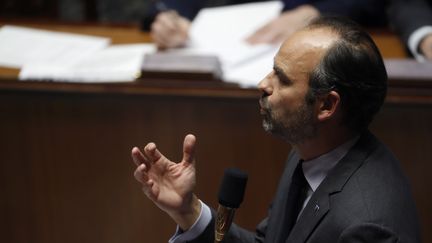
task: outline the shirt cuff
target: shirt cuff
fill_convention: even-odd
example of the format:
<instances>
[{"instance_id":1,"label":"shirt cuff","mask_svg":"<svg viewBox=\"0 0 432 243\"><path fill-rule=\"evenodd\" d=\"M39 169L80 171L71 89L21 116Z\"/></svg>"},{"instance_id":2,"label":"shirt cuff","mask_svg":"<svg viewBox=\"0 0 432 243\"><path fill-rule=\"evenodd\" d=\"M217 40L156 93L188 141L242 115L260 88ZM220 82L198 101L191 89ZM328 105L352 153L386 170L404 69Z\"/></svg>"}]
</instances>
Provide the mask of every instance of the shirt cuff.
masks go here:
<instances>
[{"instance_id":1,"label":"shirt cuff","mask_svg":"<svg viewBox=\"0 0 432 243\"><path fill-rule=\"evenodd\" d=\"M424 26L420 28L419 28L412 33L409 37L408 42L408 47L411 52L416 59L417 61L422 62L426 61L424 55L419 52L419 47L420 43L425 36L432 33L432 26Z\"/></svg>"},{"instance_id":2,"label":"shirt cuff","mask_svg":"<svg viewBox=\"0 0 432 243\"><path fill-rule=\"evenodd\" d=\"M171 243L181 243L192 240L198 237L207 227L211 221L212 217L211 211L209 207L200 200L201 206L201 210L200 214L198 218L188 231L182 231L178 225L175 234L170 238L168 242Z\"/></svg>"}]
</instances>

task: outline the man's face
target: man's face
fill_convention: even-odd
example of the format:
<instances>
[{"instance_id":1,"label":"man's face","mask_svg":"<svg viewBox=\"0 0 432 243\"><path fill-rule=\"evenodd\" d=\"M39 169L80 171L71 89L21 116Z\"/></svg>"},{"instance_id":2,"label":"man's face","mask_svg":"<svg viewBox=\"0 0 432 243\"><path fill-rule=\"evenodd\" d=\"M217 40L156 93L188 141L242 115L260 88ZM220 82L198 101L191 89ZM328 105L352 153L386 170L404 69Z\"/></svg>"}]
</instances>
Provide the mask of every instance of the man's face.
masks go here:
<instances>
[{"instance_id":1,"label":"man's face","mask_svg":"<svg viewBox=\"0 0 432 243\"><path fill-rule=\"evenodd\" d=\"M280 136L291 144L298 144L303 142L307 139L315 136L318 127L317 114L317 107L315 103L309 104L306 100L306 95L309 89L309 75L313 69L317 66L327 48L335 39L333 34L328 29L315 29L311 30L303 30L294 34L284 42L274 60L274 69L260 82L259 87L263 94L260 100L261 114L263 117L263 126L266 131L275 135Z\"/></svg>"}]
</instances>

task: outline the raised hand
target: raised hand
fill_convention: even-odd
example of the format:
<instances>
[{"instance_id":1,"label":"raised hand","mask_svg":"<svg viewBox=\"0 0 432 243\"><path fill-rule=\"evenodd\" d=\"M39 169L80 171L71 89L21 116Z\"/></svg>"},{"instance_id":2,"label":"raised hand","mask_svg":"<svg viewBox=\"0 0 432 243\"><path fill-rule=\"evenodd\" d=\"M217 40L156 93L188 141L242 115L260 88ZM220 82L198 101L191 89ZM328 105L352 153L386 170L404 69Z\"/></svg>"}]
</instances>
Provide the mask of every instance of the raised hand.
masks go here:
<instances>
[{"instance_id":1,"label":"raised hand","mask_svg":"<svg viewBox=\"0 0 432 243\"><path fill-rule=\"evenodd\" d=\"M196 140L195 136L191 135L187 135L184 140L183 149L183 160L177 163L173 162L168 159L157 149L156 144L152 143L147 144L142 151L135 146L132 150L132 158L137 167L134 174L135 178L141 183L142 189L147 197L151 200L161 209L170 215L182 229L186 230L193 224L198 217L201 209L201 204L193 193L196 181L195 170L195 159L194 155Z\"/></svg>"}]
</instances>

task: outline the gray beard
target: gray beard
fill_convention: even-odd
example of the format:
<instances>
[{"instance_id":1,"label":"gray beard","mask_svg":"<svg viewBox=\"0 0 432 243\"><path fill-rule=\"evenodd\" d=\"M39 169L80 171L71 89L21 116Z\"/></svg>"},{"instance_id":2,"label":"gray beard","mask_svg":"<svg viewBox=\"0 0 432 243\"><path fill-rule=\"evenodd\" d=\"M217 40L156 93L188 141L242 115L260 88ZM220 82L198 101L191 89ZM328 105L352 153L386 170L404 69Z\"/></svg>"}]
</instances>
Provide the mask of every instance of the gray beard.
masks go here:
<instances>
[{"instance_id":1,"label":"gray beard","mask_svg":"<svg viewBox=\"0 0 432 243\"><path fill-rule=\"evenodd\" d=\"M309 138L316 136L317 130L316 123L313 118L312 108L305 104L298 110L294 112L287 117L284 117L285 119L281 121L275 119L271 109L266 109L266 113L263 116L263 120L262 124L264 129L266 132L281 138L291 144L300 144Z\"/></svg>"}]
</instances>

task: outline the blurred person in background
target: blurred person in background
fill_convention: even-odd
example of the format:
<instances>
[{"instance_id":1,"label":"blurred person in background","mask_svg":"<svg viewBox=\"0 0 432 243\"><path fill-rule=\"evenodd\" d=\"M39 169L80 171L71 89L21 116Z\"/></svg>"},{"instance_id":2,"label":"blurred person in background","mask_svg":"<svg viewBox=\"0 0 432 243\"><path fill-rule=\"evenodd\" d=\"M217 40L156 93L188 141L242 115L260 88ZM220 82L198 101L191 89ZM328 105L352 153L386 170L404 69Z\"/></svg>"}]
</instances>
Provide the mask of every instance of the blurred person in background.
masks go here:
<instances>
[{"instance_id":1,"label":"blurred person in background","mask_svg":"<svg viewBox=\"0 0 432 243\"><path fill-rule=\"evenodd\" d=\"M96 0L92 1L76 0L33 0L29 1L19 0L0 2L0 16L7 18L15 18L19 17L32 18L55 19L70 22L93 21L108 23L142 23L152 35L156 44L161 48L170 48L183 46L187 43L189 30L191 22L201 8L205 7L252 2L257 0L166 0L162 1L152 0ZM305 25L309 19L322 14L330 14L346 16L366 27L382 27L389 26L398 34L410 53L419 61L432 61L432 0L380 0L376 1L370 0L282 0L284 5L283 10L279 16L256 31L247 41L253 44L258 43L279 43L295 31Z\"/></svg>"},{"instance_id":2,"label":"blurred person in background","mask_svg":"<svg viewBox=\"0 0 432 243\"><path fill-rule=\"evenodd\" d=\"M331 14L349 17L364 26L384 26L386 22L385 9L385 5L384 1L363 0L283 0L284 7L280 15L276 18L260 28L246 40L251 44L266 43L280 43L295 31L305 26L309 20L323 14ZM171 48L184 46L188 40L188 34L192 20L201 8L205 7L208 2L201 0L167 0L163 1L154 1L148 16L154 16L154 18L148 17L146 23L156 44L161 48ZM242 3L247 2L243 0L226 2L227 4Z\"/></svg>"},{"instance_id":3,"label":"blurred person in background","mask_svg":"<svg viewBox=\"0 0 432 243\"><path fill-rule=\"evenodd\" d=\"M412 55L419 61L432 61L432 0L391 0L388 10L389 22L390 26L397 32L403 42L407 47Z\"/></svg>"}]
</instances>

